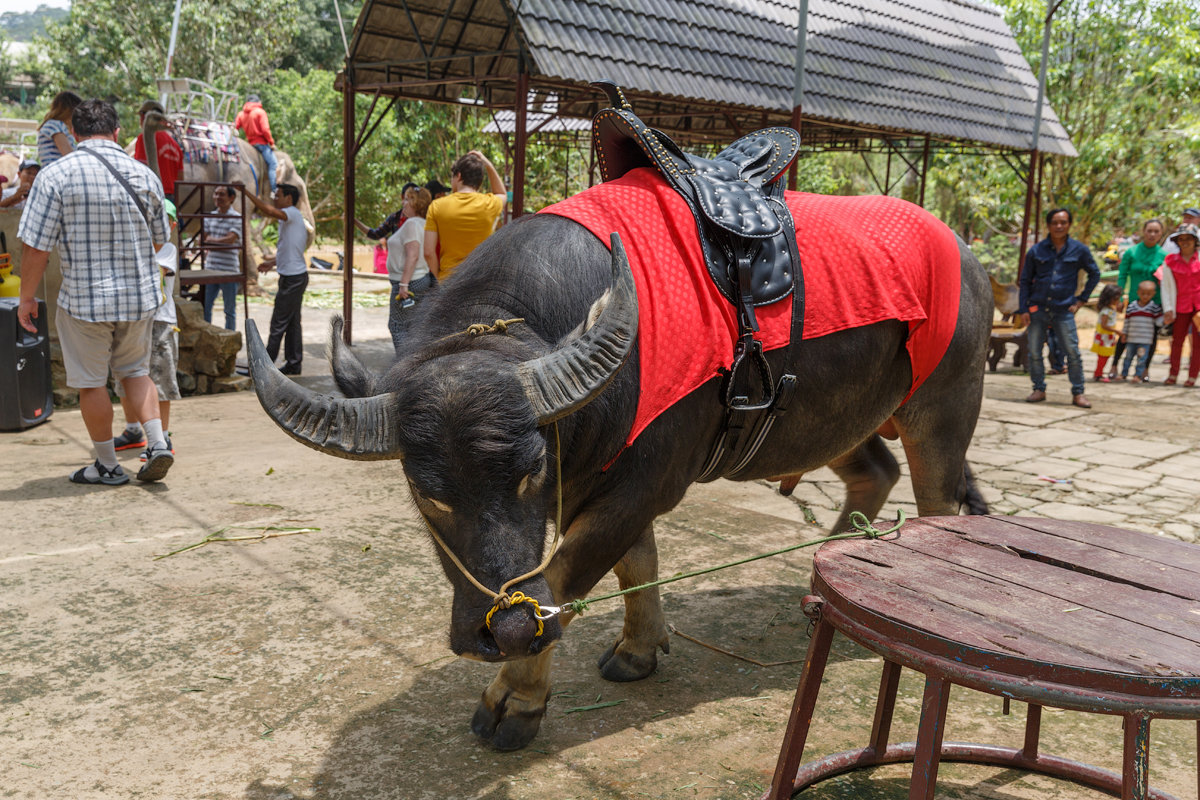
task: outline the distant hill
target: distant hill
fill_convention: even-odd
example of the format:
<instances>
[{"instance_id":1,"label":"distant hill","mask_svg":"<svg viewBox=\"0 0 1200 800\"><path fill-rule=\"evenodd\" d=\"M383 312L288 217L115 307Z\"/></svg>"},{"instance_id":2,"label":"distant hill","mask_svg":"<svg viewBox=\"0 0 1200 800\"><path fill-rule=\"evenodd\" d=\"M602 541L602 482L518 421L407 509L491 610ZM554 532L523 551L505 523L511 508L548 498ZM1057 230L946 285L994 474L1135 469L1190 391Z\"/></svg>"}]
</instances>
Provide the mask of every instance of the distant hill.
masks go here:
<instances>
[{"instance_id":1,"label":"distant hill","mask_svg":"<svg viewBox=\"0 0 1200 800\"><path fill-rule=\"evenodd\" d=\"M22 42L31 42L34 37L45 34L45 25L49 22L56 21L66 17L69 13L68 9L50 7L42 4L36 10L29 12L8 12L0 13L0 31L9 41Z\"/></svg>"}]
</instances>

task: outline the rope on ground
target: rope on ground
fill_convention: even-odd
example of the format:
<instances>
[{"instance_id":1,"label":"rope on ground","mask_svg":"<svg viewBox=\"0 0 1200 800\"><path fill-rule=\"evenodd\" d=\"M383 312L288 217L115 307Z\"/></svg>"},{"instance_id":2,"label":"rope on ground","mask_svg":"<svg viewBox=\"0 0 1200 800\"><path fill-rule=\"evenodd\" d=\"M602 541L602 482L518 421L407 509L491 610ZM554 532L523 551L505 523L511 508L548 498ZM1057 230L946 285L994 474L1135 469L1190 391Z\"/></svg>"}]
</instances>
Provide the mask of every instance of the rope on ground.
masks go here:
<instances>
[{"instance_id":1,"label":"rope on ground","mask_svg":"<svg viewBox=\"0 0 1200 800\"><path fill-rule=\"evenodd\" d=\"M155 556L153 560L159 560L201 547L215 542L259 541L271 538L319 532L321 528L305 527L286 527L269 525L260 527L240 526L227 526L219 529L208 535L200 541L159 556ZM225 537L220 535L233 528L260 530L259 534L254 535Z\"/></svg>"}]
</instances>

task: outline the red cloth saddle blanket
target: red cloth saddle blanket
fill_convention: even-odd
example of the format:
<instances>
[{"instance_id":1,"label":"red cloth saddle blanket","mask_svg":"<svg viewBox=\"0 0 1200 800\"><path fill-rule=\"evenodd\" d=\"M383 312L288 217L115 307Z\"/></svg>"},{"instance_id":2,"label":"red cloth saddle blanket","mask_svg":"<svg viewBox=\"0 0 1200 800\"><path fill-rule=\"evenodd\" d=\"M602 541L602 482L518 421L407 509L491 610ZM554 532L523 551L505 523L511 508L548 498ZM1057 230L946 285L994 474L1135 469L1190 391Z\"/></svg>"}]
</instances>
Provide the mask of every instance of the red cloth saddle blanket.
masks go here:
<instances>
[{"instance_id":1,"label":"red cloth saddle blanket","mask_svg":"<svg viewBox=\"0 0 1200 800\"><path fill-rule=\"evenodd\" d=\"M807 340L892 319L909 323L908 350L912 364L910 396L932 372L944 354L957 324L960 284L960 257L956 237L945 225L917 205L885 196L844 197L787 192L784 198L794 218L805 290L803 338ZM720 295L704 264L694 219L684 200L653 169L641 168L541 210L577 221L609 247L611 231L619 233L634 272L639 304L640 397L635 422L627 438L627 446L663 411L729 367L738 330L734 306ZM756 335L767 352L790 343L791 297L755 309L761 331Z\"/></svg>"}]
</instances>

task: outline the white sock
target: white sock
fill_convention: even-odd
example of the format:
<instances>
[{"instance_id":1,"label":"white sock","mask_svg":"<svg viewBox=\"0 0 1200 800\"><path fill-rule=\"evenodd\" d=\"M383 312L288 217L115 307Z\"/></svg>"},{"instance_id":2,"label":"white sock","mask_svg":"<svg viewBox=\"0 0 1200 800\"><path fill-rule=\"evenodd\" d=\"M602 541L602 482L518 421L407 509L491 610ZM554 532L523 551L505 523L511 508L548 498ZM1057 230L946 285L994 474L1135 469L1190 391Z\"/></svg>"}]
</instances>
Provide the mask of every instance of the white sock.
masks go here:
<instances>
[{"instance_id":1,"label":"white sock","mask_svg":"<svg viewBox=\"0 0 1200 800\"><path fill-rule=\"evenodd\" d=\"M147 438L147 449L153 449L166 447L166 443L164 437L161 419L156 418L142 423L142 426Z\"/></svg>"},{"instance_id":2,"label":"white sock","mask_svg":"<svg viewBox=\"0 0 1200 800\"><path fill-rule=\"evenodd\" d=\"M112 469L120 465L117 458L113 438L107 440L102 442L97 441L93 441L93 445L98 461L108 469Z\"/></svg>"}]
</instances>

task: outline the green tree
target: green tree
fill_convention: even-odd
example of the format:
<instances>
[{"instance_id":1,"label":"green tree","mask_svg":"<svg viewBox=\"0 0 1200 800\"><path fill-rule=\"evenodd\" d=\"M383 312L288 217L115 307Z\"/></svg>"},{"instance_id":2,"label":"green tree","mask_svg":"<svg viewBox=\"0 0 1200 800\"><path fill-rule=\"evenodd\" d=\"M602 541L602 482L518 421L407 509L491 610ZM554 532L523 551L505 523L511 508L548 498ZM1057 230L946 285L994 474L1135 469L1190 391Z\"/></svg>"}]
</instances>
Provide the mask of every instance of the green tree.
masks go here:
<instances>
[{"instance_id":1,"label":"green tree","mask_svg":"<svg viewBox=\"0 0 1200 800\"><path fill-rule=\"evenodd\" d=\"M342 34L338 29L338 18L331 0L299 0L292 6L297 28L292 43L280 64L280 68L293 70L304 75L314 69L334 71L340 70L344 64L346 55ZM356 18L363 4L362 0L339 0L338 4L347 41L351 37Z\"/></svg>"},{"instance_id":2,"label":"green tree","mask_svg":"<svg viewBox=\"0 0 1200 800\"><path fill-rule=\"evenodd\" d=\"M0 13L0 26L6 33L11 40L21 42L31 42L35 37L45 33L45 27L47 23L66 17L68 13L67 9L55 8L45 5L39 5L36 10L27 12L8 12Z\"/></svg>"},{"instance_id":3,"label":"green tree","mask_svg":"<svg viewBox=\"0 0 1200 800\"><path fill-rule=\"evenodd\" d=\"M1054 17L1047 70L1047 97L1079 153L1078 158L1049 157L1045 171L1043 207L1069 206L1076 215L1072 233L1087 242L1103 242L1115 230L1135 231L1143 218L1158 212L1174 218L1184 205L1195 203L1196 161L1200 148L1195 92L1200 85L1200 31L1195 0L1065 0ZM1024 203L1024 184L1001 159L941 155L932 174L937 212L959 229L1014 234L1019 230ZM1043 0L998 0L1024 54L1037 75L1046 4Z\"/></svg>"},{"instance_id":4,"label":"green tree","mask_svg":"<svg viewBox=\"0 0 1200 800\"><path fill-rule=\"evenodd\" d=\"M47 77L52 89L71 88L84 95L103 97L123 103L123 123L130 124L133 111L143 98L155 96L155 80L165 73L174 6L173 0L75 0L66 19L47 25L46 52L49 65ZM200 79L219 87L238 91L258 84L286 55L297 29L292 0L189 0L183 3L172 75Z\"/></svg>"}]
</instances>

